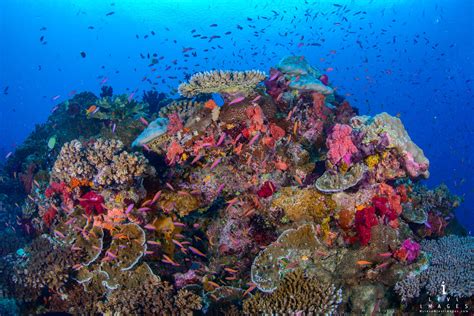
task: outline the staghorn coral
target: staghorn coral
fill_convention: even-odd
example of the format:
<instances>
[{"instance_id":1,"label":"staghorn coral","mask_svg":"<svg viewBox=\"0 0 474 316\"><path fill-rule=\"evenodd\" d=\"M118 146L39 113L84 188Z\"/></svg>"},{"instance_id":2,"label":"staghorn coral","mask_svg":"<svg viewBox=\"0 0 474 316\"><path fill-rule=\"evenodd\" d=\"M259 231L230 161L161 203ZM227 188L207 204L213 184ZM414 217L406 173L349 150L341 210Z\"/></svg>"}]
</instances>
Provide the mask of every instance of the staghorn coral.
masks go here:
<instances>
[{"instance_id":1,"label":"staghorn coral","mask_svg":"<svg viewBox=\"0 0 474 316\"><path fill-rule=\"evenodd\" d=\"M336 312L338 306L342 301L342 290L337 288L335 285L320 280L313 276L305 276L302 270L299 269L286 275L281 283L273 293L269 294L258 293L252 297L245 300L243 306L244 314L249 315L263 314L270 315L303 313L308 315L317 314L323 314L328 315Z\"/></svg>"},{"instance_id":2,"label":"staghorn coral","mask_svg":"<svg viewBox=\"0 0 474 316\"><path fill-rule=\"evenodd\" d=\"M84 145L76 139L64 145L53 167L51 175L52 181L70 183L74 178L79 179L86 179L93 182L96 187L114 187L120 189L134 183L136 179L140 179L147 175L154 173L154 169L147 164L147 160L143 155L134 153L129 153L123 150L123 142L116 140L110 140L98 139Z\"/></svg>"},{"instance_id":3,"label":"staghorn coral","mask_svg":"<svg viewBox=\"0 0 474 316\"><path fill-rule=\"evenodd\" d=\"M323 219L327 217L335 207L335 204L329 196L318 192L316 189L308 188L300 189L296 187L284 187L279 190L272 202L272 207L282 208L289 219L296 222L307 220L313 221L317 223L321 223Z\"/></svg>"},{"instance_id":4,"label":"staghorn coral","mask_svg":"<svg viewBox=\"0 0 474 316\"><path fill-rule=\"evenodd\" d=\"M416 177L421 176L425 178L429 178L429 161L424 155L423 150L416 145L411 139L399 118L391 116L387 113L383 112L371 118L358 116L352 118L351 123L352 127L359 130L363 135L362 144L367 145L380 143L383 138L386 143L384 148L395 148L403 161L404 168L411 177Z\"/></svg>"},{"instance_id":5,"label":"staghorn coral","mask_svg":"<svg viewBox=\"0 0 474 316\"><path fill-rule=\"evenodd\" d=\"M178 88L180 94L187 98L191 98L204 93L220 93L228 100L237 96L247 96L251 95L258 84L265 79L266 75L262 72L257 70L239 71L228 71L217 70L213 71L193 74L187 83L182 83Z\"/></svg>"},{"instance_id":6,"label":"staghorn coral","mask_svg":"<svg viewBox=\"0 0 474 316\"><path fill-rule=\"evenodd\" d=\"M344 172L339 171L335 173L333 170L326 170L322 176L317 179L315 183L315 187L320 191L324 193L334 193L344 191L358 184L361 179L363 178L367 168L363 163L357 163L352 166L348 171Z\"/></svg>"},{"instance_id":7,"label":"staghorn coral","mask_svg":"<svg viewBox=\"0 0 474 316\"><path fill-rule=\"evenodd\" d=\"M461 237L453 235L436 240L423 240L421 243L421 248L423 252L427 253L429 260L429 265L424 267L421 271L413 271L395 285L395 290L403 301L409 301L414 298L418 297L424 287L430 296L440 295L441 284L445 284L445 288L448 295L460 298L474 296L474 275L472 274L474 258L474 237Z\"/></svg>"}]
</instances>

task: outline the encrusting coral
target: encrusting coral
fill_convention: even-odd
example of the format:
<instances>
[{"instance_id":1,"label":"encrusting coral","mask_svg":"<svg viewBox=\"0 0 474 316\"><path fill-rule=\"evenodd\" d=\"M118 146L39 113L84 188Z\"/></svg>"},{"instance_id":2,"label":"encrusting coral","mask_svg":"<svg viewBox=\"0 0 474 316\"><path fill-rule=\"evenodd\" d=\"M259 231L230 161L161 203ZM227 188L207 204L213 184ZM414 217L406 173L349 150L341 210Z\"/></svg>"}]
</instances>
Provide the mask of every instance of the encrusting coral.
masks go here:
<instances>
[{"instance_id":1,"label":"encrusting coral","mask_svg":"<svg viewBox=\"0 0 474 316\"><path fill-rule=\"evenodd\" d=\"M326 193L334 193L344 191L358 184L362 179L367 169L365 165L361 163L357 163L351 167L348 171L344 172L342 171L326 170L322 176L317 179L315 183L315 187L320 191Z\"/></svg>"},{"instance_id":2,"label":"encrusting coral","mask_svg":"<svg viewBox=\"0 0 474 316\"><path fill-rule=\"evenodd\" d=\"M257 85L265 79L266 75L262 72L257 70L239 71L227 71L218 70L207 72L194 74L189 80L189 82L181 84L178 88L181 95L190 98L203 93L221 93L227 100L239 96L244 96L246 97L252 94Z\"/></svg>"},{"instance_id":3,"label":"encrusting coral","mask_svg":"<svg viewBox=\"0 0 474 316\"><path fill-rule=\"evenodd\" d=\"M305 276L303 270L297 269L296 271L288 273L274 292L270 294L258 293L252 297L244 300L243 308L244 314L249 315L265 314L270 315L289 314L302 313L306 315L319 314L329 315L335 312L342 300L342 290L337 288L335 285L322 281L315 277Z\"/></svg>"}]
</instances>

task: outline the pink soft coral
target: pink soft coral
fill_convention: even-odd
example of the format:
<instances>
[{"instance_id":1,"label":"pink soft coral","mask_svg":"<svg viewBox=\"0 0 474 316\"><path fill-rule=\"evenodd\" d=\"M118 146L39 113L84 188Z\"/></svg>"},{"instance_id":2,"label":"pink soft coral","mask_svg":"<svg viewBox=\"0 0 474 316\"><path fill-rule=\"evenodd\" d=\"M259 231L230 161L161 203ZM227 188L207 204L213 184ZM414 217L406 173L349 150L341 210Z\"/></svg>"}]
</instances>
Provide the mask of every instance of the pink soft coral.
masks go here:
<instances>
[{"instance_id":1,"label":"pink soft coral","mask_svg":"<svg viewBox=\"0 0 474 316\"><path fill-rule=\"evenodd\" d=\"M409 239L406 239L402 244L400 248L394 253L394 257L403 262L411 263L411 262L415 261L418 256L419 256L420 250L420 245L417 243Z\"/></svg>"},{"instance_id":2,"label":"pink soft coral","mask_svg":"<svg viewBox=\"0 0 474 316\"><path fill-rule=\"evenodd\" d=\"M182 147L175 141L173 141L169 146L167 150L166 157L166 159L169 164L169 165L173 165L176 161L179 154L180 156L184 151Z\"/></svg>"},{"instance_id":3,"label":"pink soft coral","mask_svg":"<svg viewBox=\"0 0 474 316\"><path fill-rule=\"evenodd\" d=\"M333 128L331 133L327 139L326 144L329 150L327 156L328 160L334 165L336 165L342 161L349 166L351 163L352 156L358 151L356 146L353 143L351 137L352 128L348 125L342 124L336 124Z\"/></svg>"},{"instance_id":4,"label":"pink soft coral","mask_svg":"<svg viewBox=\"0 0 474 316\"><path fill-rule=\"evenodd\" d=\"M171 135L173 135L177 133L179 131L183 129L183 123L180 118L178 114L178 113L175 112L168 115L169 122L167 128L167 133Z\"/></svg>"}]
</instances>

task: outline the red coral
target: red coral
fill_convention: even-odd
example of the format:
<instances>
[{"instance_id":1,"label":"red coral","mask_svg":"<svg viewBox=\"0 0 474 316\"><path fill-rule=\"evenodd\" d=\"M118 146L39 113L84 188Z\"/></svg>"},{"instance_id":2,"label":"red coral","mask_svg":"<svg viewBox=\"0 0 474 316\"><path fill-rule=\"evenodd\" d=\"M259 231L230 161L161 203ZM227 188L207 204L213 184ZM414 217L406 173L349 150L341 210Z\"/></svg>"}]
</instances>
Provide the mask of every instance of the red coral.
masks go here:
<instances>
[{"instance_id":1,"label":"red coral","mask_svg":"<svg viewBox=\"0 0 474 316\"><path fill-rule=\"evenodd\" d=\"M379 223L378 222L375 212L376 211L374 207L367 207L355 213L355 226L358 236L360 243L364 246L368 244L371 238L371 228Z\"/></svg>"},{"instance_id":2,"label":"red coral","mask_svg":"<svg viewBox=\"0 0 474 316\"><path fill-rule=\"evenodd\" d=\"M373 197L372 199L372 203L376 210L377 215L381 217L384 224L388 224L391 222L396 220L398 216L397 212L392 208L391 209L389 201L387 198L383 197Z\"/></svg>"},{"instance_id":3,"label":"red coral","mask_svg":"<svg viewBox=\"0 0 474 316\"><path fill-rule=\"evenodd\" d=\"M183 129L183 123L179 116L177 112L176 112L169 114L168 117L169 122L167 126L167 133L171 135L173 135L177 133L179 131Z\"/></svg>"},{"instance_id":4,"label":"red coral","mask_svg":"<svg viewBox=\"0 0 474 316\"><path fill-rule=\"evenodd\" d=\"M266 181L257 192L257 195L262 198L266 198L271 196L274 194L275 190L275 185L270 181Z\"/></svg>"},{"instance_id":5,"label":"red coral","mask_svg":"<svg viewBox=\"0 0 474 316\"><path fill-rule=\"evenodd\" d=\"M57 214L57 208L50 206L47 211L43 214L42 218L45 224L49 227L56 216Z\"/></svg>"},{"instance_id":6,"label":"red coral","mask_svg":"<svg viewBox=\"0 0 474 316\"><path fill-rule=\"evenodd\" d=\"M249 107L245 110L246 114L250 121L250 123L248 127L250 135L251 133L252 135L254 131L255 132L259 131L264 132L266 131L266 127L264 123L264 115L262 110L260 106L256 105L257 106L253 106Z\"/></svg>"},{"instance_id":7,"label":"red coral","mask_svg":"<svg viewBox=\"0 0 474 316\"><path fill-rule=\"evenodd\" d=\"M71 195L71 189L69 188L65 182L51 182L49 186L45 191L45 196L50 199L56 196L59 196L61 200L64 207L71 208L73 207L73 203Z\"/></svg>"},{"instance_id":8,"label":"red coral","mask_svg":"<svg viewBox=\"0 0 474 316\"><path fill-rule=\"evenodd\" d=\"M105 210L103 203L104 203L104 198L99 194L93 191L90 191L84 195L79 199L79 203L84 209L86 214L89 216L94 214L95 215L104 214Z\"/></svg>"},{"instance_id":9,"label":"red coral","mask_svg":"<svg viewBox=\"0 0 474 316\"><path fill-rule=\"evenodd\" d=\"M425 223L424 232L423 232L425 236L439 237L445 235L445 228L447 227L448 223L442 216L438 215L437 215L433 212L429 212L427 222Z\"/></svg>"},{"instance_id":10,"label":"red coral","mask_svg":"<svg viewBox=\"0 0 474 316\"><path fill-rule=\"evenodd\" d=\"M273 123L271 123L269 127L269 136L264 137L263 142L266 145L271 148L273 148L278 140L285 136L285 132L282 128L277 125Z\"/></svg>"},{"instance_id":11,"label":"red coral","mask_svg":"<svg viewBox=\"0 0 474 316\"><path fill-rule=\"evenodd\" d=\"M338 164L340 162L344 162L348 167L351 163L351 159L354 154L358 151L356 146L353 143L351 138L352 128L348 125L340 124L336 124L333 128L331 133L326 141L326 145L329 150L327 156L328 160L334 165Z\"/></svg>"},{"instance_id":12,"label":"red coral","mask_svg":"<svg viewBox=\"0 0 474 316\"><path fill-rule=\"evenodd\" d=\"M336 122L343 124L349 124L351 118L357 115L353 108L350 106L349 102L345 100L345 101L336 108Z\"/></svg>"}]
</instances>

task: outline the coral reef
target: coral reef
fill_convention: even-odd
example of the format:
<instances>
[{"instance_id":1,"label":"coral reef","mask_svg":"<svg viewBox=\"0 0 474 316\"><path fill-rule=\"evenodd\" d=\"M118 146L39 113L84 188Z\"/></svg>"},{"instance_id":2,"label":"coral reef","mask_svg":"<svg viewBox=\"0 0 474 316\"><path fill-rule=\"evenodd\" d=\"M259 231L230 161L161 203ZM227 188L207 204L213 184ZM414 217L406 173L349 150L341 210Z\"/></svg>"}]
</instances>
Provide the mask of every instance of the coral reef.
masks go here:
<instances>
[{"instance_id":1,"label":"coral reef","mask_svg":"<svg viewBox=\"0 0 474 316\"><path fill-rule=\"evenodd\" d=\"M455 210L463 200L451 194L445 185L430 190L420 182L429 176L429 162L420 148L413 142L399 119L384 112L373 117L362 116L331 85L328 75L311 66L302 55L283 58L267 77L262 71L214 71L196 74L178 88L184 98L175 99L154 90L143 93L143 102L134 101L136 90L129 95L114 95L111 88L103 86L100 99L91 93L80 93L54 108L46 124L40 125L8 159L4 168L0 168L0 223L4 228L0 242L0 313L7 307L26 315L55 313L143 315L240 314L369 314L410 312L424 297L436 295L443 280L449 295L463 300L472 296L472 238L457 224Z\"/></svg>"}]
</instances>

